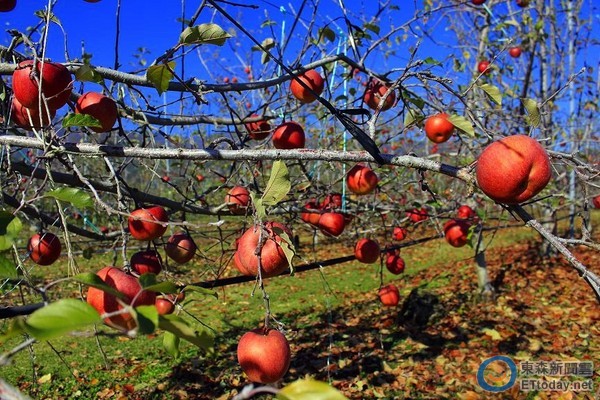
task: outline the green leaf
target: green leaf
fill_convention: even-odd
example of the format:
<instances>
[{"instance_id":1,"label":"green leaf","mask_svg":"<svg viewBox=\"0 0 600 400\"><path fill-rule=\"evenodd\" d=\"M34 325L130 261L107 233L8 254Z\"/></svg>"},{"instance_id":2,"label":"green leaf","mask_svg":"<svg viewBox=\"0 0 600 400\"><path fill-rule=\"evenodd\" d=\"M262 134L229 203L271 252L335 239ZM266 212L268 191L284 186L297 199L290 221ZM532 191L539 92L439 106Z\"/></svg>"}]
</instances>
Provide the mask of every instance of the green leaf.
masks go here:
<instances>
[{"instance_id":1,"label":"green leaf","mask_svg":"<svg viewBox=\"0 0 600 400\"><path fill-rule=\"evenodd\" d=\"M261 58L261 63L264 64L268 61L269 57L268 52L266 52L275 46L275 42L273 38L266 38L261 44L261 46L253 46L252 49L254 51L261 51L265 50L262 55Z\"/></svg>"},{"instance_id":2,"label":"green leaf","mask_svg":"<svg viewBox=\"0 0 600 400\"><path fill-rule=\"evenodd\" d=\"M48 15L50 21L53 22L62 28L61 22L60 21L53 13L47 14L47 12L44 8L43 10L38 10L34 12L34 15L44 20L46 20Z\"/></svg>"},{"instance_id":3,"label":"green leaf","mask_svg":"<svg viewBox=\"0 0 600 400\"><path fill-rule=\"evenodd\" d=\"M135 317L137 322L138 328L139 333L146 334L153 333L156 329L159 323L159 315L157 310L154 305L143 305L141 306L135 307Z\"/></svg>"},{"instance_id":4,"label":"green leaf","mask_svg":"<svg viewBox=\"0 0 600 400\"><path fill-rule=\"evenodd\" d=\"M17 278L18 276L17 269L14 263L12 262L3 255L0 255L0 279L10 278L8 279Z\"/></svg>"},{"instance_id":5,"label":"green leaf","mask_svg":"<svg viewBox=\"0 0 600 400\"><path fill-rule=\"evenodd\" d=\"M277 22L272 20L265 20L261 25L260 27L262 28L270 26L274 26L277 25Z\"/></svg>"},{"instance_id":6,"label":"green leaf","mask_svg":"<svg viewBox=\"0 0 600 400\"><path fill-rule=\"evenodd\" d=\"M171 314L167 315L159 316L159 326L161 329L172 333L178 337L187 341L195 345L200 348L207 350L211 349L214 343L214 339L211 333L202 327L201 326L199 331L193 329L187 321L175 314Z\"/></svg>"},{"instance_id":7,"label":"green leaf","mask_svg":"<svg viewBox=\"0 0 600 400\"><path fill-rule=\"evenodd\" d=\"M533 127L537 127L540 123L540 111L537 103L535 100L528 98L524 98L522 101L528 114L528 123Z\"/></svg>"},{"instance_id":8,"label":"green leaf","mask_svg":"<svg viewBox=\"0 0 600 400\"><path fill-rule=\"evenodd\" d=\"M502 105L502 95L500 92L499 88L493 85L486 83L478 86L490 97L492 101L499 105Z\"/></svg>"},{"instance_id":9,"label":"green leaf","mask_svg":"<svg viewBox=\"0 0 600 400\"><path fill-rule=\"evenodd\" d=\"M81 189L75 188L66 187L62 188L55 189L45 193L45 197L51 197L64 202L67 202L80 209L89 208L94 209L94 201L90 195L86 192Z\"/></svg>"},{"instance_id":10,"label":"green leaf","mask_svg":"<svg viewBox=\"0 0 600 400\"><path fill-rule=\"evenodd\" d=\"M256 216L257 218L262 220L262 219L266 217L266 211L262 198L257 198L257 194L253 191L249 191L249 192L251 199L251 203L255 210Z\"/></svg>"},{"instance_id":11,"label":"green leaf","mask_svg":"<svg viewBox=\"0 0 600 400\"><path fill-rule=\"evenodd\" d=\"M48 340L62 335L69 332L92 324L101 322L100 314L90 305L84 301L73 299L61 299L42 308L31 314L24 322L24 330L32 336L39 340Z\"/></svg>"},{"instance_id":12,"label":"green leaf","mask_svg":"<svg viewBox=\"0 0 600 400\"><path fill-rule=\"evenodd\" d=\"M418 124L423 118L423 116L419 111L411 109L407 109L404 119L404 126L407 127L413 124Z\"/></svg>"},{"instance_id":13,"label":"green leaf","mask_svg":"<svg viewBox=\"0 0 600 400\"><path fill-rule=\"evenodd\" d=\"M90 65L84 64L75 71L75 76L78 81L86 82L86 81L98 83L102 83L104 80L102 76L92 67Z\"/></svg>"},{"instance_id":14,"label":"green leaf","mask_svg":"<svg viewBox=\"0 0 600 400\"><path fill-rule=\"evenodd\" d=\"M199 286L192 285L188 285L183 288L183 291L187 293L190 292L194 292L209 296L212 296L218 299L218 293L212 290L204 288Z\"/></svg>"},{"instance_id":15,"label":"green leaf","mask_svg":"<svg viewBox=\"0 0 600 400\"><path fill-rule=\"evenodd\" d=\"M143 289L143 290L170 294L173 293L178 293L179 289L173 282L167 281L161 282L157 282L155 274L151 273L146 273L139 276L139 281Z\"/></svg>"},{"instance_id":16,"label":"green leaf","mask_svg":"<svg viewBox=\"0 0 600 400\"><path fill-rule=\"evenodd\" d=\"M325 39L331 41L329 42L334 42L336 38L336 35L334 31L328 27L324 27L324 28L319 29L319 38L321 42L325 42Z\"/></svg>"},{"instance_id":17,"label":"green leaf","mask_svg":"<svg viewBox=\"0 0 600 400\"><path fill-rule=\"evenodd\" d=\"M18 235L22 229L22 224L19 218L8 212L0 210L0 251L10 249Z\"/></svg>"},{"instance_id":18,"label":"green leaf","mask_svg":"<svg viewBox=\"0 0 600 400\"><path fill-rule=\"evenodd\" d=\"M433 65L441 65L443 64L439 61L431 57L427 57L423 62L424 64Z\"/></svg>"},{"instance_id":19,"label":"green leaf","mask_svg":"<svg viewBox=\"0 0 600 400\"><path fill-rule=\"evenodd\" d=\"M90 127L100 127L102 126L99 120L92 116L88 114L81 114L71 113L64 117L62 123L62 127L66 128L75 126L76 127L83 127L81 126Z\"/></svg>"},{"instance_id":20,"label":"green leaf","mask_svg":"<svg viewBox=\"0 0 600 400\"><path fill-rule=\"evenodd\" d=\"M326 383L310 379L301 379L303 380L298 380L283 388L279 391L276 397L281 400L348 400L343 394L336 389Z\"/></svg>"},{"instance_id":21,"label":"green leaf","mask_svg":"<svg viewBox=\"0 0 600 400\"><path fill-rule=\"evenodd\" d=\"M177 336L170 332L165 332L163 338L163 345L165 349L169 354L175 358L179 357L180 353L179 346L180 340Z\"/></svg>"},{"instance_id":22,"label":"green leaf","mask_svg":"<svg viewBox=\"0 0 600 400\"><path fill-rule=\"evenodd\" d=\"M294 272L293 265L293 258L296 254L294 246L292 241L288 234L280 228L274 226L273 231L283 239L279 244L285 255L289 265L290 269L290 273L292 276Z\"/></svg>"},{"instance_id":23,"label":"green leaf","mask_svg":"<svg viewBox=\"0 0 600 400\"><path fill-rule=\"evenodd\" d=\"M86 273L81 273L76 275L70 278L82 284L96 288L121 299L126 301L126 296L122 293L118 291L114 288L108 285L97 275L93 273L90 272Z\"/></svg>"},{"instance_id":24,"label":"green leaf","mask_svg":"<svg viewBox=\"0 0 600 400\"><path fill-rule=\"evenodd\" d=\"M151 66L147 69L146 74L146 78L157 90L160 95L167 90L169 86L169 83L173 77L173 73L171 72L175 67L175 62L171 61L166 64L156 65Z\"/></svg>"},{"instance_id":25,"label":"green leaf","mask_svg":"<svg viewBox=\"0 0 600 400\"><path fill-rule=\"evenodd\" d=\"M454 114L448 117L448 120L457 128L464 132L470 136L474 137L475 136L475 132L473 127L470 121L464 117Z\"/></svg>"},{"instance_id":26,"label":"green leaf","mask_svg":"<svg viewBox=\"0 0 600 400\"><path fill-rule=\"evenodd\" d=\"M280 160L276 160L273 164L270 177L262 197L263 205L276 205L288 194L291 188L291 183L289 177L289 172L287 167L284 162Z\"/></svg>"},{"instance_id":27,"label":"green leaf","mask_svg":"<svg viewBox=\"0 0 600 400\"><path fill-rule=\"evenodd\" d=\"M364 26L365 29L368 30L369 30L377 34L381 33L380 32L380 28L378 25L370 23L366 23Z\"/></svg>"},{"instance_id":28,"label":"green leaf","mask_svg":"<svg viewBox=\"0 0 600 400\"><path fill-rule=\"evenodd\" d=\"M186 28L180 35L179 43L186 45L193 44L211 44L219 46L222 46L231 35L222 29L219 25L212 23L208 23Z\"/></svg>"}]
</instances>

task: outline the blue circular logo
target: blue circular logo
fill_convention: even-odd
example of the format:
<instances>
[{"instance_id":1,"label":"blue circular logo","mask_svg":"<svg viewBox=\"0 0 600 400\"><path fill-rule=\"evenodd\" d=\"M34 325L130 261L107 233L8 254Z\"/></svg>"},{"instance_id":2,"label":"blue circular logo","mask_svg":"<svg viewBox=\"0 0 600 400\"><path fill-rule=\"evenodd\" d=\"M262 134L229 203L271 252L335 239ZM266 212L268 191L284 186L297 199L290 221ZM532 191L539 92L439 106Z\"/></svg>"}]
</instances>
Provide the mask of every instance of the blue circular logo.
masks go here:
<instances>
[{"instance_id":1,"label":"blue circular logo","mask_svg":"<svg viewBox=\"0 0 600 400\"><path fill-rule=\"evenodd\" d=\"M505 391L511 388L515 384L518 374L517 367L513 360L507 356L502 355L498 355L487 359L479 366L477 373L477 382L479 386L483 389L487 391L496 393ZM501 386L495 386L491 385L486 381L484 376L486 368L492 363L497 361L502 362L506 364L510 371L510 377L507 383L506 383Z\"/></svg>"}]
</instances>

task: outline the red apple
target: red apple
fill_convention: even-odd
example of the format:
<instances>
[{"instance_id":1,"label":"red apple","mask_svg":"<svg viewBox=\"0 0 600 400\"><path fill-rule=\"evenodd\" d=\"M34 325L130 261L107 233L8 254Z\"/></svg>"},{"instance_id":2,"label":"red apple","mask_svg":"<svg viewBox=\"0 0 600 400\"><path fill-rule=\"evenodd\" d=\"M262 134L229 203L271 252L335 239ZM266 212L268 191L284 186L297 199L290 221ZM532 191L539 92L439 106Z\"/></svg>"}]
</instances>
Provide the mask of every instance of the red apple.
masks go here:
<instances>
[{"instance_id":1,"label":"red apple","mask_svg":"<svg viewBox=\"0 0 600 400\"><path fill-rule=\"evenodd\" d=\"M160 237L164 234L167 228L166 224L160 224L168 222L168 215L163 207L159 206L154 206L149 208L141 208L133 211L128 219L129 231L133 238L144 241L150 241Z\"/></svg>"},{"instance_id":2,"label":"red apple","mask_svg":"<svg viewBox=\"0 0 600 400\"><path fill-rule=\"evenodd\" d=\"M22 61L13 73L12 79L14 95L23 106L30 109L35 109L39 107L39 87L37 77L41 75L41 91L48 104L48 109L55 110L65 105L71 93L72 82L70 73L66 67L59 63L45 62L38 62L36 69L36 78L32 78L33 60Z\"/></svg>"},{"instance_id":3,"label":"red apple","mask_svg":"<svg viewBox=\"0 0 600 400\"><path fill-rule=\"evenodd\" d=\"M14 9L16 5L16 0L0 0L0 12L6 12L10 11Z\"/></svg>"},{"instance_id":4,"label":"red apple","mask_svg":"<svg viewBox=\"0 0 600 400\"><path fill-rule=\"evenodd\" d=\"M467 244L468 240L469 229L471 225L467 222L463 220L457 220L453 219L446 222L443 228L445 235L446 240L451 246L456 247L462 247Z\"/></svg>"},{"instance_id":5,"label":"red apple","mask_svg":"<svg viewBox=\"0 0 600 400\"><path fill-rule=\"evenodd\" d=\"M317 210L319 210L319 207L315 200L310 200L304 207L305 211L301 213L301 219L305 222L314 226L317 226L321 215ZM318 212L312 212L316 210Z\"/></svg>"},{"instance_id":6,"label":"red apple","mask_svg":"<svg viewBox=\"0 0 600 400\"><path fill-rule=\"evenodd\" d=\"M328 194L320 204L320 208L326 210L337 210L342 208L343 202L342 195L338 193L334 193L332 194Z\"/></svg>"},{"instance_id":7,"label":"red apple","mask_svg":"<svg viewBox=\"0 0 600 400\"><path fill-rule=\"evenodd\" d=\"M309 70L300 75L299 73L298 78L292 78L290 85L290 89L292 93L297 99L303 103L309 103L315 101L317 97L316 95L320 95L324 89L324 80L318 72L314 70ZM299 82L300 80L309 87L310 87L315 94L302 86Z\"/></svg>"},{"instance_id":8,"label":"red apple","mask_svg":"<svg viewBox=\"0 0 600 400\"><path fill-rule=\"evenodd\" d=\"M289 149L304 148L305 144L305 134L301 125L293 121L289 121L282 124L275 129L272 139L274 147L278 149Z\"/></svg>"},{"instance_id":9,"label":"red apple","mask_svg":"<svg viewBox=\"0 0 600 400\"><path fill-rule=\"evenodd\" d=\"M180 264L188 263L195 255L197 248L196 244L190 236L183 232L172 234L165 245L165 251L168 257Z\"/></svg>"},{"instance_id":10,"label":"red apple","mask_svg":"<svg viewBox=\"0 0 600 400\"><path fill-rule=\"evenodd\" d=\"M426 208L422 207L421 209L414 208L406 213L407 217L414 223L417 223L426 220L428 217L428 213Z\"/></svg>"},{"instance_id":11,"label":"red apple","mask_svg":"<svg viewBox=\"0 0 600 400\"><path fill-rule=\"evenodd\" d=\"M162 270L162 266L159 255L156 251L152 250L147 250L143 251L140 251L133 254L130 260L130 264L133 271L140 275L147 273L159 274Z\"/></svg>"},{"instance_id":12,"label":"red apple","mask_svg":"<svg viewBox=\"0 0 600 400\"><path fill-rule=\"evenodd\" d=\"M175 305L173 301L167 298L163 297L156 297L155 302L155 306L159 315L164 315L171 314L173 313L175 309Z\"/></svg>"},{"instance_id":13,"label":"red apple","mask_svg":"<svg viewBox=\"0 0 600 400\"><path fill-rule=\"evenodd\" d=\"M516 204L524 202L535 196L547 185L551 177L551 165L545 149L534 139L525 135L515 135L506 137L487 146L478 158L476 169L476 177L478 185L485 194L497 202L509 204Z\"/></svg>"},{"instance_id":14,"label":"red apple","mask_svg":"<svg viewBox=\"0 0 600 400\"><path fill-rule=\"evenodd\" d=\"M528 6L530 2L530 0L516 0L517 7L518 6L523 8Z\"/></svg>"},{"instance_id":15,"label":"red apple","mask_svg":"<svg viewBox=\"0 0 600 400\"><path fill-rule=\"evenodd\" d=\"M597 196L596 196L592 199L592 203L593 205L596 209L600 209L600 195Z\"/></svg>"},{"instance_id":16,"label":"red apple","mask_svg":"<svg viewBox=\"0 0 600 400\"><path fill-rule=\"evenodd\" d=\"M356 258L359 262L368 264L376 262L380 256L380 248L377 242L371 239L362 238L356 242L354 253Z\"/></svg>"},{"instance_id":17,"label":"red apple","mask_svg":"<svg viewBox=\"0 0 600 400\"><path fill-rule=\"evenodd\" d=\"M265 120L258 120L260 121L246 123L245 127L250 137L255 140L262 140L269 136L272 129L270 124ZM251 117L259 117L259 114L252 114Z\"/></svg>"},{"instance_id":18,"label":"red apple","mask_svg":"<svg viewBox=\"0 0 600 400\"><path fill-rule=\"evenodd\" d=\"M278 275L288 268L289 264L281 245L283 240L279 234L281 232L285 232L291 240L292 236L291 231L285 225L275 222L266 222L261 235L261 230L260 226L254 226L247 229L237 241L237 247L234 257L234 263L236 267L242 274L250 276L257 276L259 261L256 252L259 245L259 241L262 240L262 247L260 252L261 272L262 278Z\"/></svg>"},{"instance_id":19,"label":"red apple","mask_svg":"<svg viewBox=\"0 0 600 400\"><path fill-rule=\"evenodd\" d=\"M386 267L389 272L396 275L403 273L405 269L405 263L398 251L392 251L394 252L389 252L386 258Z\"/></svg>"},{"instance_id":20,"label":"red apple","mask_svg":"<svg viewBox=\"0 0 600 400\"><path fill-rule=\"evenodd\" d=\"M458 208L457 213L457 218L460 219L468 220L475 219L477 216L476 212L469 206L467 205L462 205Z\"/></svg>"},{"instance_id":21,"label":"red apple","mask_svg":"<svg viewBox=\"0 0 600 400\"><path fill-rule=\"evenodd\" d=\"M351 169L347 174L346 179L346 183L349 190L354 193L360 195L368 194L374 191L378 183L378 176L368 167L358 164Z\"/></svg>"},{"instance_id":22,"label":"red apple","mask_svg":"<svg viewBox=\"0 0 600 400\"><path fill-rule=\"evenodd\" d=\"M485 3L486 0L472 0L472 4L476 5L480 5Z\"/></svg>"},{"instance_id":23,"label":"red apple","mask_svg":"<svg viewBox=\"0 0 600 400\"><path fill-rule=\"evenodd\" d=\"M142 305L154 305L156 296L154 292L143 291L137 278L111 266L107 266L96 273L108 286L113 287L124 295L123 302L134 307ZM116 297L101 290L94 287L89 287L87 294L87 302L95 308L101 315L107 313L113 313L123 309ZM136 323L134 317L128 313L122 313L106 318L105 321L108 325L126 330L130 330L136 328Z\"/></svg>"},{"instance_id":24,"label":"red apple","mask_svg":"<svg viewBox=\"0 0 600 400\"><path fill-rule=\"evenodd\" d=\"M250 193L245 187L241 186L235 186L230 189L225 197L225 202L228 206L229 210L234 214L241 215L245 214L250 203Z\"/></svg>"},{"instance_id":25,"label":"red apple","mask_svg":"<svg viewBox=\"0 0 600 400\"><path fill-rule=\"evenodd\" d=\"M389 285L382 286L379 290L379 296L381 303L385 306L394 306L398 305L400 296L399 293L399 289L393 284L387 284Z\"/></svg>"},{"instance_id":26,"label":"red apple","mask_svg":"<svg viewBox=\"0 0 600 400\"><path fill-rule=\"evenodd\" d=\"M97 92L87 92L78 98L75 108L75 112L78 114L84 114L89 115L99 120L101 127L89 127L94 131L99 133L103 132L107 132L111 130L117 119L118 112L116 103L112 99Z\"/></svg>"},{"instance_id":27,"label":"red apple","mask_svg":"<svg viewBox=\"0 0 600 400\"><path fill-rule=\"evenodd\" d=\"M522 53L522 51L520 47L519 46L515 46L510 48L509 49L509 55L514 58L518 58Z\"/></svg>"},{"instance_id":28,"label":"red apple","mask_svg":"<svg viewBox=\"0 0 600 400\"><path fill-rule=\"evenodd\" d=\"M344 215L340 213L332 212L326 212L321 214L318 222L318 226L321 232L325 234L325 235L337 237L343 232L346 225L346 219Z\"/></svg>"},{"instance_id":29,"label":"red apple","mask_svg":"<svg viewBox=\"0 0 600 400\"><path fill-rule=\"evenodd\" d=\"M43 118L40 118L39 108L31 109L26 108L13 96L11 108L11 117L16 126L28 130L33 128L38 129L49 125L57 112L54 110L50 109L50 118L48 118L48 113L45 106L42 107L42 112ZM33 125L30 123L33 122Z\"/></svg>"},{"instance_id":30,"label":"red apple","mask_svg":"<svg viewBox=\"0 0 600 400\"><path fill-rule=\"evenodd\" d=\"M245 333L240 339L237 348L237 355L238 361L242 369L251 381L264 384L273 383L282 378L288 370L291 358L291 353L289 345L284 335L277 330L260 328Z\"/></svg>"},{"instance_id":31,"label":"red apple","mask_svg":"<svg viewBox=\"0 0 600 400\"><path fill-rule=\"evenodd\" d=\"M395 227L393 230L393 239L399 241L400 241L404 240L407 236L408 232L407 229L406 229L402 227Z\"/></svg>"},{"instance_id":32,"label":"red apple","mask_svg":"<svg viewBox=\"0 0 600 400\"><path fill-rule=\"evenodd\" d=\"M41 234L36 234L31 237L28 242L27 249L28 250L30 259L34 262L39 265L45 266L53 264L59 257L61 253L61 244L59 238L55 235L49 232L46 232Z\"/></svg>"},{"instance_id":33,"label":"red apple","mask_svg":"<svg viewBox=\"0 0 600 400\"><path fill-rule=\"evenodd\" d=\"M491 70L490 66L490 62L486 60L483 60L478 63L477 69L479 73L484 74L488 74Z\"/></svg>"},{"instance_id":34,"label":"red apple","mask_svg":"<svg viewBox=\"0 0 600 400\"><path fill-rule=\"evenodd\" d=\"M455 129L454 125L448 120L448 114L444 113L440 113L429 117L426 121L424 127L426 135L431 142L438 143L442 143L448 141L453 134Z\"/></svg>"},{"instance_id":35,"label":"red apple","mask_svg":"<svg viewBox=\"0 0 600 400\"><path fill-rule=\"evenodd\" d=\"M368 87L365 92L364 96L364 100L368 107L374 110L376 110L380 102L389 89L389 87L378 80L373 80ZM389 110L394 104L396 99L396 95L394 91L391 91L384 102L381 107L381 111Z\"/></svg>"}]
</instances>

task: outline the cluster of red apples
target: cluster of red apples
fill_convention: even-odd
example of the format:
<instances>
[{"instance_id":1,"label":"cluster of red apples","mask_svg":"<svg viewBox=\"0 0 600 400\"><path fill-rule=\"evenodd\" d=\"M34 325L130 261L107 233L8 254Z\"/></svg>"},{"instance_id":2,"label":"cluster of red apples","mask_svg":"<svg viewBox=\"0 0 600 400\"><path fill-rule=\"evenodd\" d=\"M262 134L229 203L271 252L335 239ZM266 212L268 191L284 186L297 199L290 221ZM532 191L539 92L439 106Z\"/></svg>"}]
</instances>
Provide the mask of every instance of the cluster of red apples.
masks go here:
<instances>
[{"instance_id":1,"label":"cluster of red apples","mask_svg":"<svg viewBox=\"0 0 600 400\"><path fill-rule=\"evenodd\" d=\"M25 129L39 129L49 125L56 114L56 111L65 105L71 97L72 83L71 73L65 66L60 63L26 60L19 63L12 76L12 83L13 95L11 109L11 119L16 126ZM98 120L100 126L90 127L96 132L106 132L111 130L116 121L118 112L116 104L112 99L96 92L87 92L78 98L74 106L75 113L89 115Z\"/></svg>"}]
</instances>

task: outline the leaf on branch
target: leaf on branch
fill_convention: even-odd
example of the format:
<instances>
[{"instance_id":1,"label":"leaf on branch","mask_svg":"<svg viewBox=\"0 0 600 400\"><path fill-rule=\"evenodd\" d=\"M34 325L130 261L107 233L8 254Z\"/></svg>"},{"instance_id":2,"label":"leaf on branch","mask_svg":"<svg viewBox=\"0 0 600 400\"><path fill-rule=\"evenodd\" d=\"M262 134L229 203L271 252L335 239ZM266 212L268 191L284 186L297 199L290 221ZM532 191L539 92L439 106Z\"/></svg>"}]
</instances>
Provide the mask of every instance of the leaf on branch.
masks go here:
<instances>
[{"instance_id":1,"label":"leaf on branch","mask_svg":"<svg viewBox=\"0 0 600 400\"><path fill-rule=\"evenodd\" d=\"M163 346L167 352L169 354L175 358L179 357L180 353L179 346L180 340L177 336L170 332L165 332L163 338Z\"/></svg>"},{"instance_id":2,"label":"leaf on branch","mask_svg":"<svg viewBox=\"0 0 600 400\"><path fill-rule=\"evenodd\" d=\"M19 218L10 213L6 211L0 210L0 251L6 250L10 248L13 244L19 233L22 229L22 224Z\"/></svg>"},{"instance_id":3,"label":"leaf on branch","mask_svg":"<svg viewBox=\"0 0 600 400\"><path fill-rule=\"evenodd\" d=\"M420 123L421 120L422 122L423 116L419 111L411 109L407 109L405 115L404 122L404 126L407 127L411 125Z\"/></svg>"},{"instance_id":4,"label":"leaf on branch","mask_svg":"<svg viewBox=\"0 0 600 400\"><path fill-rule=\"evenodd\" d=\"M336 38L336 34L333 30L326 26L320 29L319 30L319 41L323 43L326 41L324 40L329 40L330 42L334 42Z\"/></svg>"},{"instance_id":5,"label":"leaf on branch","mask_svg":"<svg viewBox=\"0 0 600 400\"><path fill-rule=\"evenodd\" d=\"M62 26L60 20L51 12L50 11L49 15L45 9L43 10L38 10L34 12L34 15L45 21L47 19L49 19L49 21L53 22L62 28Z\"/></svg>"},{"instance_id":6,"label":"leaf on branch","mask_svg":"<svg viewBox=\"0 0 600 400\"><path fill-rule=\"evenodd\" d=\"M208 23L186 28L180 35L179 43L184 45L195 44L211 44L219 46L222 46L231 35L222 29L219 25L212 23Z\"/></svg>"},{"instance_id":7,"label":"leaf on branch","mask_svg":"<svg viewBox=\"0 0 600 400\"><path fill-rule=\"evenodd\" d=\"M529 124L533 127L537 127L540 123L541 119L540 118L540 111L537 103L535 100L528 98L523 98L522 101L526 110L528 114L528 118L527 119Z\"/></svg>"},{"instance_id":8,"label":"leaf on branch","mask_svg":"<svg viewBox=\"0 0 600 400\"><path fill-rule=\"evenodd\" d=\"M474 137L475 136L475 132L473 127L470 121L466 118L465 117L454 114L453 114L448 117L449 121L457 128L472 137Z\"/></svg>"},{"instance_id":9,"label":"leaf on branch","mask_svg":"<svg viewBox=\"0 0 600 400\"><path fill-rule=\"evenodd\" d=\"M364 26L365 29L374 32L375 34L379 34L380 33L380 29L379 25L374 24L370 23L366 23Z\"/></svg>"},{"instance_id":10,"label":"leaf on branch","mask_svg":"<svg viewBox=\"0 0 600 400\"><path fill-rule=\"evenodd\" d=\"M0 279L4 279L9 278L9 279L18 277L17 269L14 263L7 259L4 255L0 255Z\"/></svg>"},{"instance_id":11,"label":"leaf on branch","mask_svg":"<svg viewBox=\"0 0 600 400\"><path fill-rule=\"evenodd\" d=\"M258 198L256 193L252 191L249 191L250 196L252 205L255 209L256 217L261 220L266 217L266 209L264 205L263 206L263 202L262 198Z\"/></svg>"},{"instance_id":12,"label":"leaf on branch","mask_svg":"<svg viewBox=\"0 0 600 400\"><path fill-rule=\"evenodd\" d=\"M279 391L276 397L281 400L348 400L341 392L326 383L310 379L301 379L303 380L298 380L286 386Z\"/></svg>"},{"instance_id":13,"label":"leaf on branch","mask_svg":"<svg viewBox=\"0 0 600 400\"><path fill-rule=\"evenodd\" d=\"M77 208L81 209L86 208L94 208L94 201L90 195L86 192L81 189L75 188L59 188L50 191L45 194L46 197L51 197L56 199L60 201L66 202L71 204Z\"/></svg>"},{"instance_id":14,"label":"leaf on branch","mask_svg":"<svg viewBox=\"0 0 600 400\"><path fill-rule=\"evenodd\" d=\"M81 114L71 113L64 117L62 124L62 128L73 127L100 127L102 126L99 120L92 116L88 114Z\"/></svg>"},{"instance_id":15,"label":"leaf on branch","mask_svg":"<svg viewBox=\"0 0 600 400\"><path fill-rule=\"evenodd\" d=\"M171 61L166 64L156 65L150 66L146 71L146 78L157 90L160 95L167 90L170 82L173 77L173 73L170 71L174 70L175 66L176 65L174 61Z\"/></svg>"},{"instance_id":16,"label":"leaf on branch","mask_svg":"<svg viewBox=\"0 0 600 400\"><path fill-rule=\"evenodd\" d=\"M214 339L211 333L202 327L199 331L193 329L187 321L177 315L170 314L168 315L159 316L159 325L160 329L170 332L176 336L189 342L204 350L211 350L214 344Z\"/></svg>"},{"instance_id":17,"label":"leaf on branch","mask_svg":"<svg viewBox=\"0 0 600 400\"><path fill-rule=\"evenodd\" d=\"M135 311L134 315L137 322L138 328L139 333L145 334L149 334L154 332L158 326L159 322L159 315L156 306L152 305L143 305L141 306L135 307Z\"/></svg>"},{"instance_id":18,"label":"leaf on branch","mask_svg":"<svg viewBox=\"0 0 600 400\"><path fill-rule=\"evenodd\" d=\"M76 275L71 278L77 282L81 283L85 285L93 287L124 300L127 299L125 295L114 288L108 285L97 275L93 273L89 272L87 273L81 273Z\"/></svg>"},{"instance_id":19,"label":"leaf on branch","mask_svg":"<svg viewBox=\"0 0 600 400\"><path fill-rule=\"evenodd\" d=\"M425 64L432 65L441 66L442 64L441 62L431 57L427 57L427 58L423 60L424 65Z\"/></svg>"},{"instance_id":20,"label":"leaf on branch","mask_svg":"<svg viewBox=\"0 0 600 400\"><path fill-rule=\"evenodd\" d=\"M280 236L282 240L279 244L284 253L290 267L290 274L293 275L294 273L293 262L293 258L296 254L296 252L291 239L287 233L282 229L277 227L273 227L273 231Z\"/></svg>"},{"instance_id":21,"label":"leaf on branch","mask_svg":"<svg viewBox=\"0 0 600 400\"><path fill-rule=\"evenodd\" d=\"M166 293L170 294L179 292L177 286L172 282L167 281L161 282L156 281L156 275L152 273L145 273L140 276L139 279L140 284L143 290L157 292Z\"/></svg>"},{"instance_id":22,"label":"leaf on branch","mask_svg":"<svg viewBox=\"0 0 600 400\"><path fill-rule=\"evenodd\" d=\"M48 340L62 335L69 332L92 324L102 322L99 313L90 305L83 301L75 299L61 299L42 308L31 314L23 323L23 329L32 336L39 340Z\"/></svg>"},{"instance_id":23,"label":"leaf on branch","mask_svg":"<svg viewBox=\"0 0 600 400\"><path fill-rule=\"evenodd\" d=\"M98 83L102 83L104 80L102 76L92 67L90 65L84 64L75 71L75 76L78 81L86 82L86 81Z\"/></svg>"},{"instance_id":24,"label":"leaf on branch","mask_svg":"<svg viewBox=\"0 0 600 400\"><path fill-rule=\"evenodd\" d=\"M261 46L253 46L252 49L254 51L263 51L263 53L261 57L261 63L264 64L268 61L269 57L269 55L267 51L274 47L275 46L275 42L273 38L266 38L261 44Z\"/></svg>"},{"instance_id":25,"label":"leaf on branch","mask_svg":"<svg viewBox=\"0 0 600 400\"><path fill-rule=\"evenodd\" d=\"M265 205L276 205L288 194L291 188L291 184L289 176L289 171L285 163L280 160L276 160L273 164L270 177L262 197L262 203Z\"/></svg>"},{"instance_id":26,"label":"leaf on branch","mask_svg":"<svg viewBox=\"0 0 600 400\"><path fill-rule=\"evenodd\" d=\"M486 83L478 86L489 96L489 97L492 101L501 106L502 104L502 95L500 92L499 88L493 85Z\"/></svg>"}]
</instances>

